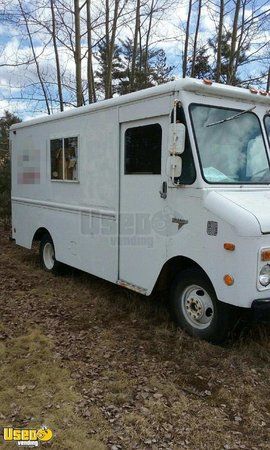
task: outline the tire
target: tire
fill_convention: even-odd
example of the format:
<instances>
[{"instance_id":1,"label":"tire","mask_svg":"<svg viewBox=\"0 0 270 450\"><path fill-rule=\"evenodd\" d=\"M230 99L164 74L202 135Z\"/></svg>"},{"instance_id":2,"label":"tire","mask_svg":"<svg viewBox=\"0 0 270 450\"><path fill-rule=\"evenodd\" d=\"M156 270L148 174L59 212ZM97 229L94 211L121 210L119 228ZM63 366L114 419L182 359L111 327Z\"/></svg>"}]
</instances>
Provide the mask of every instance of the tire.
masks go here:
<instances>
[{"instance_id":1,"label":"tire","mask_svg":"<svg viewBox=\"0 0 270 450\"><path fill-rule=\"evenodd\" d=\"M50 235L48 234L47 234L42 237L40 244L40 248L39 252L40 260L42 268L46 271L54 274L58 274L61 270L61 263L58 262L55 258L55 251L53 241Z\"/></svg>"},{"instance_id":2,"label":"tire","mask_svg":"<svg viewBox=\"0 0 270 450\"><path fill-rule=\"evenodd\" d=\"M211 284L207 277L199 269L188 269L177 274L174 279L171 287L170 300L171 311L176 324L191 335L215 344L221 344L227 339L236 321L233 307L219 301Z\"/></svg>"}]
</instances>

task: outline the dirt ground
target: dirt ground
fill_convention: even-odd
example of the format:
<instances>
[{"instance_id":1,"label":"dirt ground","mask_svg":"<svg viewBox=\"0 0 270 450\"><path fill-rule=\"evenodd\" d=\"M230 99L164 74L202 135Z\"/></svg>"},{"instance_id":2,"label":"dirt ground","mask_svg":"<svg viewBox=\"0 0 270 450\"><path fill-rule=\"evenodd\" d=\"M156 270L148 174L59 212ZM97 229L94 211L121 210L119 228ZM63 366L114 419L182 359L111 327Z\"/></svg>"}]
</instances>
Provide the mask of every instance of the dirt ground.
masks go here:
<instances>
[{"instance_id":1,"label":"dirt ground","mask_svg":"<svg viewBox=\"0 0 270 450\"><path fill-rule=\"evenodd\" d=\"M53 430L53 438L46 446L56 449L97 450L116 449L269 449L270 401L270 326L253 325L236 341L222 348L189 337L170 322L165 304L157 299L145 298L78 271L68 270L59 278L40 270L37 250L31 252L18 247L8 240L8 233L0 229L0 248L0 426L26 427L33 428L45 425ZM0 436L0 444L4 449L18 448L15 443L4 443Z\"/></svg>"}]
</instances>

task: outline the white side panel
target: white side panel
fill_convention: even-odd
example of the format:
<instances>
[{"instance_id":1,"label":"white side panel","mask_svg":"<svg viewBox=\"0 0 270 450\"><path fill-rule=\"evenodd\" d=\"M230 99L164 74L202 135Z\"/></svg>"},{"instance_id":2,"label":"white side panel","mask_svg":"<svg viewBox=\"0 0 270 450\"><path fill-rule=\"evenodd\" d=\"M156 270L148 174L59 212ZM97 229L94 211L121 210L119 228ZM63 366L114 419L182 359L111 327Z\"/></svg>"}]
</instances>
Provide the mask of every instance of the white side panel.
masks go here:
<instances>
[{"instance_id":1,"label":"white side panel","mask_svg":"<svg viewBox=\"0 0 270 450\"><path fill-rule=\"evenodd\" d=\"M146 98L140 101L125 105L119 107L119 122L122 123L134 120L142 119L142 118L146 119L154 116L156 117L164 115L168 115L172 108L172 96L167 94L163 96L159 96L155 98Z\"/></svg>"},{"instance_id":2,"label":"white side panel","mask_svg":"<svg viewBox=\"0 0 270 450\"><path fill-rule=\"evenodd\" d=\"M73 205L90 206L117 207L118 171L118 152L119 148L118 125L118 115L117 108L109 110L100 111L90 114L68 118L54 122L40 124L16 130L16 135L13 135L14 150L13 155L13 173L12 196L59 202ZM50 139L54 139L72 136L79 136L79 182L72 182L50 181ZM18 182L18 170L20 164L37 167L40 169L40 182L28 184ZM31 155L29 161L23 160L27 158L27 154ZM35 155L35 161L33 161L32 155Z\"/></svg>"},{"instance_id":3,"label":"white side panel","mask_svg":"<svg viewBox=\"0 0 270 450\"><path fill-rule=\"evenodd\" d=\"M112 238L117 235L117 226L116 215L112 215L111 218L94 215L76 210L71 210L27 204L19 202L14 202L13 207L13 223L16 225L18 237L16 243L26 247L31 248L32 237L38 228L43 227L48 230L54 242L56 257L59 261L111 281L116 281L117 277L117 239Z\"/></svg>"},{"instance_id":4,"label":"white side panel","mask_svg":"<svg viewBox=\"0 0 270 450\"><path fill-rule=\"evenodd\" d=\"M30 248L34 233L40 227L44 227L51 233L55 246L57 260L112 281L117 281L118 263L117 233L118 189L118 157L119 153L118 114L116 108L45 123L19 129L13 135L12 186L13 208L13 234L18 244ZM51 181L50 154L50 139L68 137L79 136L78 182ZM32 173L30 180L20 175L27 171Z\"/></svg>"}]
</instances>

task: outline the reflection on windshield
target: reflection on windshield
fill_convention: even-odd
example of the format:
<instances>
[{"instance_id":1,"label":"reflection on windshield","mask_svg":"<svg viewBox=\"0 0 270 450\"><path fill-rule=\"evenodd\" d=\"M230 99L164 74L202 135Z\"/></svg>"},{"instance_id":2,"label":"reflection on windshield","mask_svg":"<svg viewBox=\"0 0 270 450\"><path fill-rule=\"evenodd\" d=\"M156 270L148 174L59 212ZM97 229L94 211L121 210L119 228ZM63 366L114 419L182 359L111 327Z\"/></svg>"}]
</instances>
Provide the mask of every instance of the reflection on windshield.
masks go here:
<instances>
[{"instance_id":1,"label":"reflection on windshield","mask_svg":"<svg viewBox=\"0 0 270 450\"><path fill-rule=\"evenodd\" d=\"M209 183L245 184L252 183L270 183L270 175L269 164L260 126L259 120L255 114L248 112L237 117L232 120L223 122L224 120L237 114L239 111L231 109L225 109L201 105L191 105L191 114L204 177ZM215 126L209 127L208 125L216 122Z\"/></svg>"}]
</instances>

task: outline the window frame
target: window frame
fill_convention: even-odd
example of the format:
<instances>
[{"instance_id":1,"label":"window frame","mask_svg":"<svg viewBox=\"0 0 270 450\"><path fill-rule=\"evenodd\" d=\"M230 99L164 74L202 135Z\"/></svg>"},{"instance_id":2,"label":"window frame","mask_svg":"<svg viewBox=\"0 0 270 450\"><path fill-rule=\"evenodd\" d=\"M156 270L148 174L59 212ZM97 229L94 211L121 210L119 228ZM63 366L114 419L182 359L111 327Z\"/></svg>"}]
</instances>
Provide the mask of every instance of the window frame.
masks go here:
<instances>
[{"instance_id":1,"label":"window frame","mask_svg":"<svg viewBox=\"0 0 270 450\"><path fill-rule=\"evenodd\" d=\"M80 182L80 135L76 133L63 133L60 138L59 135L54 135L49 138L49 171L50 181L54 183L72 183L79 184ZM51 154L51 141L56 140L62 140L62 146L63 144L64 145L64 140L70 138L77 138L77 170L78 176L76 180L60 179L53 179L51 170L52 168L51 163L52 165ZM63 159L63 165L64 163L64 157ZM63 151L64 150L64 146L63 147Z\"/></svg>"},{"instance_id":2,"label":"window frame","mask_svg":"<svg viewBox=\"0 0 270 450\"><path fill-rule=\"evenodd\" d=\"M161 176L162 174L162 161L163 133L163 127L161 123L157 121L149 123L146 124L144 123L140 125L135 126L131 126L125 129L124 134L124 168L123 166L124 171L123 175L126 176L137 176ZM136 172L128 173L126 170L126 134L128 130L130 130L145 127L154 126L152 125L157 125L160 127L161 133L160 157L160 172L158 173L140 172Z\"/></svg>"},{"instance_id":3,"label":"window frame","mask_svg":"<svg viewBox=\"0 0 270 450\"><path fill-rule=\"evenodd\" d=\"M188 107L189 115L191 124L195 146L200 168L201 175L203 180L209 185L230 186L247 186L258 185L260 186L265 185L269 186L270 183L262 182L245 183L235 182L230 182L226 183L222 182L213 182L209 181L205 178L201 159L197 137L195 133L195 128L193 118L191 112L191 106L198 106L226 110L235 111L236 113L244 111L241 107L241 109L230 107L226 107L203 103L191 102ZM252 114L257 118L260 128L265 150L266 155L270 170L270 160L265 139L263 131L262 123L260 118L254 111L249 111L248 114Z\"/></svg>"},{"instance_id":4,"label":"window frame","mask_svg":"<svg viewBox=\"0 0 270 450\"><path fill-rule=\"evenodd\" d=\"M270 147L270 131L269 134L267 130L266 119L269 119L270 122L270 114L265 114L263 120L265 129L267 137L267 139Z\"/></svg>"}]
</instances>

